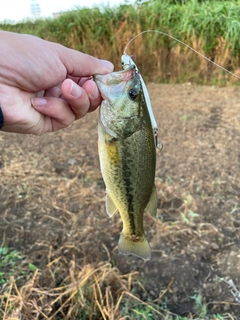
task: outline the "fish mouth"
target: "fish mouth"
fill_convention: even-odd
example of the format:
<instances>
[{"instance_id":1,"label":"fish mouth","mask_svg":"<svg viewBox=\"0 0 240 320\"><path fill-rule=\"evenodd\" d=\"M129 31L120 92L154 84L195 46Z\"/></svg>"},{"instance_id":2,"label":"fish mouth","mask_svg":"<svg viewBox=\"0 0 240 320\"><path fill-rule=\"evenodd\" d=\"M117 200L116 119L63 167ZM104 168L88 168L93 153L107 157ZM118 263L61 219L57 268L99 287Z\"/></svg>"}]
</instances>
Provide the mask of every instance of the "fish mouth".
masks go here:
<instances>
[{"instance_id":1,"label":"fish mouth","mask_svg":"<svg viewBox=\"0 0 240 320\"><path fill-rule=\"evenodd\" d=\"M129 81L134 75L135 66L133 65L130 66L130 67L124 70L118 71L103 75L101 74L97 74L93 75L93 77L94 81L103 83L104 84L109 86L117 84L123 81Z\"/></svg>"},{"instance_id":2,"label":"fish mouth","mask_svg":"<svg viewBox=\"0 0 240 320\"><path fill-rule=\"evenodd\" d=\"M108 99L108 95L110 87L111 87L124 83L128 82L130 79L134 77L135 73L135 66L133 65L128 68L117 72L113 72L109 74L101 75L102 74L97 74L93 75L93 79L97 85L101 93L103 99L106 100Z\"/></svg>"}]
</instances>

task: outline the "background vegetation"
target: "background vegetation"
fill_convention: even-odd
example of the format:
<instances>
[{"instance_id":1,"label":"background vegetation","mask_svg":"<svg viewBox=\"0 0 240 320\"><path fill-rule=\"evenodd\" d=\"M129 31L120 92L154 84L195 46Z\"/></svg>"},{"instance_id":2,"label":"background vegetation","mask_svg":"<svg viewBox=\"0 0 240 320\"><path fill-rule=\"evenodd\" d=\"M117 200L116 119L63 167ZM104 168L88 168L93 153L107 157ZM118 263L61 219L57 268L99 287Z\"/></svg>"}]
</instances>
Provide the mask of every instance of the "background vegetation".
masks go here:
<instances>
[{"instance_id":1,"label":"background vegetation","mask_svg":"<svg viewBox=\"0 0 240 320\"><path fill-rule=\"evenodd\" d=\"M111 60L116 65L116 70L121 68L120 58L126 45L130 39L142 31L149 29L165 32L186 43L202 54L240 76L240 62L239 58L240 40L240 0L218 1L210 1L188 0L182 1L158 0L145 2L135 6L126 4L113 8L105 7L90 9L80 9L65 13L54 19L38 20L33 22L29 21L15 24L1 24L0 28L5 30L33 34L45 39L61 43L66 46L103 58ZM154 33L146 33L133 41L127 50L128 54L134 55L137 63L142 73L147 79L162 82L184 82L188 81L200 83L210 83L225 84L229 82L238 82L237 78L231 76L199 56L188 48L165 36Z\"/></svg>"},{"instance_id":2,"label":"background vegetation","mask_svg":"<svg viewBox=\"0 0 240 320\"><path fill-rule=\"evenodd\" d=\"M137 271L122 275L119 269L114 264L106 248L107 261L98 264L86 263L81 264L74 260L69 261L64 254L70 248L67 242L53 252L49 245L49 253L40 255L48 258L46 266L30 259L19 251L10 248L0 243L0 318L5 320L34 319L140 319L188 320L186 319L222 320L235 319L229 314L212 309L208 314L209 305L199 291L188 298L193 304L193 312L187 316L181 316L169 311L166 295L171 288L172 282L159 294L159 298L152 302L144 285L144 279L138 278ZM113 9L108 8L82 9L62 14L58 18L25 22L14 24L1 24L0 29L22 33L29 33L99 57L111 60L117 69L121 68L121 56L127 43L137 34L148 29L158 30L169 34L183 41L198 51L236 74L240 75L239 47L240 19L240 1L163 0L142 3L137 6L122 5ZM161 82L187 82L225 84L239 81L208 62L186 47L167 37L154 33L146 33L133 41L126 52L133 55L143 75L149 80ZM42 203L38 191L45 187L44 180L53 179L60 171L61 179L54 182L60 189L63 184L67 202L71 203L66 188L71 195L79 194L81 183L89 183L82 193L91 197L91 188L93 183L90 179L91 173L88 168L81 169L68 178L64 176L62 167L57 167L56 173L38 172L37 178L31 175L32 169L21 168L19 158L15 155L10 157L17 173L13 172L6 166L5 173L2 177L6 186L1 192L7 192L5 207L11 209L7 198L17 193L18 203L28 200L31 183L36 180L36 187L31 189L31 195L36 192L36 199ZM172 228L179 228L191 236L198 233L195 229L191 234L189 227L197 215L192 209L192 198L176 197L167 183L165 189L162 184L160 189L162 196L161 200L163 204L183 199L181 218L184 228L172 223ZM184 113L181 117L183 131L197 114L189 115ZM215 127L221 119L213 106L209 117ZM58 201L56 194L63 196L63 192L56 187L57 193L50 199L46 196L47 201ZM225 182L218 177L218 186L226 189ZM211 182L209 189L208 198L217 182ZM30 203L28 213L35 212L35 201L34 206ZM235 139L218 141L228 147L229 142ZM203 125L200 129L206 136L207 125ZM239 208L234 206L230 216L238 212ZM38 155L34 151L31 155L33 162ZM46 213L53 208L46 202ZM15 182L10 187L6 177ZM30 161L26 162L24 148L24 165L28 166ZM95 184L99 184L101 178L97 176ZM71 216L71 211L66 208L65 213ZM79 157L79 144L75 157ZM85 170L82 179L77 178L82 175L81 170ZM88 228L82 236L87 238ZM54 145L46 141L44 146ZM63 139L60 135L61 147ZM205 232L200 229L201 235ZM67 152L63 151L67 158ZM44 156L45 161L49 160Z\"/></svg>"}]
</instances>

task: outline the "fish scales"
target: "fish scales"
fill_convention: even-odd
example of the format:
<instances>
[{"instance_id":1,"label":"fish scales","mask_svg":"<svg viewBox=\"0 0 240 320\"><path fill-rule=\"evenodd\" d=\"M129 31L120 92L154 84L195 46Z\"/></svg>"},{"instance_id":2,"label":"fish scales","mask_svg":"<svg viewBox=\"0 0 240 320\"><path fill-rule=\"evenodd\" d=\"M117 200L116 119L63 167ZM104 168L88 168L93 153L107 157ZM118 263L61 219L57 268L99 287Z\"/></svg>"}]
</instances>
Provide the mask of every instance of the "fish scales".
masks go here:
<instances>
[{"instance_id":1,"label":"fish scales","mask_svg":"<svg viewBox=\"0 0 240 320\"><path fill-rule=\"evenodd\" d=\"M142 88L140 79L133 66L125 70L104 76L96 75L95 80L104 99L100 108L99 125L99 153L101 170L106 187L106 203L107 211L110 216L119 210L123 223L123 228L118 245L120 253L127 254L134 254L145 259L149 259L151 254L149 245L144 233L143 224L143 213L149 202L152 202L150 206L150 213L154 215L157 207L154 183L156 162L156 155L155 142L152 129L151 120L147 108Z\"/></svg>"},{"instance_id":2,"label":"fish scales","mask_svg":"<svg viewBox=\"0 0 240 320\"><path fill-rule=\"evenodd\" d=\"M99 127L100 151L100 155L102 164L101 169L107 188L107 192L110 197L115 199L114 201L118 209L122 215L130 215L136 212L143 212L147 205L151 195L152 191L154 177L154 173L149 172L149 168L155 166L154 158L150 156L151 152L155 149L154 144L149 143L148 132L145 130L139 130L130 137L123 140L115 140L114 143L117 154L118 161L113 163L111 154L109 157L109 142L113 138L105 132ZM104 165L108 162L112 164L109 166ZM135 219L139 219L140 215L136 215ZM145 154L142 153L145 148ZM134 230L130 231L134 234ZM152 134L151 130L149 134Z\"/></svg>"}]
</instances>

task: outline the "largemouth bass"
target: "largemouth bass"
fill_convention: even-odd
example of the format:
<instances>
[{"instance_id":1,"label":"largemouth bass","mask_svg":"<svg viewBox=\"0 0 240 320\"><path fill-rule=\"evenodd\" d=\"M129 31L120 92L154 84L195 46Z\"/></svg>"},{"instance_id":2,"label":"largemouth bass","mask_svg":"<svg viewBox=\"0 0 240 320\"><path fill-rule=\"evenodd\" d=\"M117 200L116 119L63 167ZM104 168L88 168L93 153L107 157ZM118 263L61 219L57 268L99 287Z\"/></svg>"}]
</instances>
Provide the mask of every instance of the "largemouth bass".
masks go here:
<instances>
[{"instance_id":1,"label":"largemouth bass","mask_svg":"<svg viewBox=\"0 0 240 320\"><path fill-rule=\"evenodd\" d=\"M150 259L151 255L150 247L145 235L143 227L143 217L145 208L152 216L156 216L157 206L157 199L154 181L155 177L156 157L156 143L152 128L151 119L148 110L140 76L134 64L123 70L105 75L95 75L94 79L101 93L103 100L100 109L98 130L99 136L99 152L101 172L106 186L106 209L109 216L112 216L117 210L120 214L123 222L123 229L121 233L118 245L119 252L126 255L133 254L144 259Z\"/></svg>"}]
</instances>

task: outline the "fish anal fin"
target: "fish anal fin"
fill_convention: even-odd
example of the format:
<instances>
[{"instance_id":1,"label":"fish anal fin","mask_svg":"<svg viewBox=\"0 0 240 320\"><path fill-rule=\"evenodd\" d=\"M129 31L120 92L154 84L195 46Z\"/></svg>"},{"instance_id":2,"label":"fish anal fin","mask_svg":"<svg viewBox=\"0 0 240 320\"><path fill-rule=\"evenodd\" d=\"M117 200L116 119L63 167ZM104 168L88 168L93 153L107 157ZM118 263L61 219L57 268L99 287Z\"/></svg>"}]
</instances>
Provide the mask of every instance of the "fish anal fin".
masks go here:
<instances>
[{"instance_id":1,"label":"fish anal fin","mask_svg":"<svg viewBox=\"0 0 240 320\"><path fill-rule=\"evenodd\" d=\"M143 234L142 238L138 241L134 241L125 236L123 232L122 231L118 244L118 249L121 254L126 255L132 254L141 258L145 260L149 260L151 257L151 250L148 242L145 235Z\"/></svg>"},{"instance_id":2,"label":"fish anal fin","mask_svg":"<svg viewBox=\"0 0 240 320\"><path fill-rule=\"evenodd\" d=\"M114 213L118 211L118 210L111 197L110 197L108 193L106 195L106 208L107 214L111 217L112 217Z\"/></svg>"},{"instance_id":3,"label":"fish anal fin","mask_svg":"<svg viewBox=\"0 0 240 320\"><path fill-rule=\"evenodd\" d=\"M149 202L146 208L146 209L148 212L152 217L156 217L157 215L157 196L155 184L153 187L152 194L151 194Z\"/></svg>"}]
</instances>

